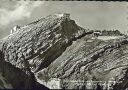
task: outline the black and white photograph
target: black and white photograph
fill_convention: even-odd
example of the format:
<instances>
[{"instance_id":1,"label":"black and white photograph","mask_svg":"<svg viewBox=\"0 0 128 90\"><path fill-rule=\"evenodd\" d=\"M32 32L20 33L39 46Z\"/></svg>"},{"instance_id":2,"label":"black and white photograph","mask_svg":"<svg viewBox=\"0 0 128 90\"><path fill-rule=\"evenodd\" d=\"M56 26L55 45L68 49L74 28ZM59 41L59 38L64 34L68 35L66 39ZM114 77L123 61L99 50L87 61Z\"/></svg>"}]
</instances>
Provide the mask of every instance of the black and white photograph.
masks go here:
<instances>
[{"instance_id":1,"label":"black and white photograph","mask_svg":"<svg viewBox=\"0 0 128 90\"><path fill-rule=\"evenodd\" d=\"M48 90L52 89L65 90L104 90L128 90L128 2L124 1L61 1L25 0L0 0L0 90L6 89L27 90Z\"/></svg>"}]
</instances>

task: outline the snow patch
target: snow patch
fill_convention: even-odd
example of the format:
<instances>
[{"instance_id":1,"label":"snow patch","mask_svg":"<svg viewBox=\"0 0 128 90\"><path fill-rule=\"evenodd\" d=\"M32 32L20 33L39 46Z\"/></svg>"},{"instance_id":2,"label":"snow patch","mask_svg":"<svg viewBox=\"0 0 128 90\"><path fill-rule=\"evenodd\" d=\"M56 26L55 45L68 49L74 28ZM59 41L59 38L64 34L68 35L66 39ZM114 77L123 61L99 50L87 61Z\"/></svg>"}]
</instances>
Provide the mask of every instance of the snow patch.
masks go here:
<instances>
[{"instance_id":1,"label":"snow patch","mask_svg":"<svg viewBox=\"0 0 128 90\"><path fill-rule=\"evenodd\" d=\"M65 14L56 14L56 16L61 17L65 16L63 15Z\"/></svg>"},{"instance_id":2,"label":"snow patch","mask_svg":"<svg viewBox=\"0 0 128 90\"><path fill-rule=\"evenodd\" d=\"M47 83L43 80L37 79L37 83L38 81L41 85L42 84L51 89L61 89L60 86L60 79L56 78L54 78L50 79Z\"/></svg>"},{"instance_id":3,"label":"snow patch","mask_svg":"<svg viewBox=\"0 0 128 90\"><path fill-rule=\"evenodd\" d=\"M123 36L99 36L96 38L103 40L108 40L121 38Z\"/></svg>"}]
</instances>

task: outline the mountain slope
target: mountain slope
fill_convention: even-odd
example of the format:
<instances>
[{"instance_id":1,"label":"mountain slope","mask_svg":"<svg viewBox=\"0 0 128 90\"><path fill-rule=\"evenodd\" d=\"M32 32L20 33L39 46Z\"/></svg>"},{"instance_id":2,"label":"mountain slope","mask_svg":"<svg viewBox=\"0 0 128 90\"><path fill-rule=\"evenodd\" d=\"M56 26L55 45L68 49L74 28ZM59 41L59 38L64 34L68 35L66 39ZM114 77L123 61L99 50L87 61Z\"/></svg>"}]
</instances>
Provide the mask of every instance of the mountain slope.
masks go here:
<instances>
[{"instance_id":1,"label":"mountain slope","mask_svg":"<svg viewBox=\"0 0 128 90\"><path fill-rule=\"evenodd\" d=\"M20 29L15 32L9 36L4 39L3 45L2 49L5 55L5 60L13 65L14 65L19 68L23 68L25 64L24 61L30 65L28 66L32 68L30 69L33 71L38 71L38 69L41 69L46 67L60 55L61 55L64 50L70 45L72 41L80 36L89 32L90 32L78 26L75 22L75 21L70 19L68 20L65 16L59 17L55 14L56 15L51 15L45 18L43 18L37 21L20 28ZM54 56L53 54L54 52Z\"/></svg>"},{"instance_id":2,"label":"mountain slope","mask_svg":"<svg viewBox=\"0 0 128 90\"><path fill-rule=\"evenodd\" d=\"M20 88L24 89L35 88L43 88L44 86L38 83L37 80L41 80L38 82L43 83L40 81L46 81L46 84L50 79L55 78L60 79L61 88L74 89L95 89L99 86L105 89L112 88L116 90L123 90L128 88L127 78L128 58L127 60L128 50L128 37L122 37L114 39L106 40L99 39L94 36L94 32L89 30L84 29L78 25L77 25L75 21L70 18L70 14L63 13L65 14L56 14L50 15L45 18L42 18L27 25L23 26L17 26L12 29L10 35L4 38L0 42L0 51L1 61L0 70L2 74L0 74L0 87L3 88ZM21 76L21 79L14 79L19 76ZM102 85L105 83L109 84L109 86Z\"/></svg>"},{"instance_id":3,"label":"mountain slope","mask_svg":"<svg viewBox=\"0 0 128 90\"><path fill-rule=\"evenodd\" d=\"M37 82L34 75L31 71L26 71L28 70L24 71L20 70L22 69L17 68L10 63L5 61L4 59L4 55L0 50L0 89L41 89L48 90L48 88L42 85Z\"/></svg>"},{"instance_id":4,"label":"mountain slope","mask_svg":"<svg viewBox=\"0 0 128 90\"><path fill-rule=\"evenodd\" d=\"M105 89L111 89L109 88L116 90L124 90L126 89L128 84L127 81L128 59L127 60L128 54L128 46L127 48L128 43L128 39L126 38L121 38L113 40L103 41L96 38L92 38L92 36L88 35L76 41L63 52L64 53L60 56L51 64L45 69L41 71L37 74L37 76L40 75L39 79L43 79L44 74L48 73L49 78L58 78L62 81L61 84L61 88L76 89L83 89L81 88L88 89L96 89L97 85L98 82L104 90ZM88 87L88 85L91 81L92 85L93 86ZM105 86L104 83L106 83L110 86ZM75 82L72 81L77 81Z\"/></svg>"},{"instance_id":5,"label":"mountain slope","mask_svg":"<svg viewBox=\"0 0 128 90\"><path fill-rule=\"evenodd\" d=\"M37 72L42 69L48 66L58 57L64 52L67 47L71 45L73 41L78 39L86 35L86 34L90 34L94 32L92 32L82 28L76 24L74 20L71 20L69 14L63 13L65 14L56 14L47 16L46 18L42 18L27 25L23 26L17 26L12 29L10 35L4 38L0 41L0 49L2 53L3 57L2 61L3 60L5 64L5 68L7 69L3 69L3 66L1 66L1 69L6 71L2 71L3 74L5 72L7 76L5 76L8 81L12 83L10 84L14 87L12 88L33 88L40 86L39 84L35 84L37 83L33 72ZM14 79L14 78L19 76L19 74L23 75L21 79L21 80ZM10 73L14 75L12 76L8 76ZM11 71L8 70L8 68L11 68ZM23 87L21 83L21 81L23 83ZM13 82L10 81L14 80L13 81Z\"/></svg>"}]
</instances>

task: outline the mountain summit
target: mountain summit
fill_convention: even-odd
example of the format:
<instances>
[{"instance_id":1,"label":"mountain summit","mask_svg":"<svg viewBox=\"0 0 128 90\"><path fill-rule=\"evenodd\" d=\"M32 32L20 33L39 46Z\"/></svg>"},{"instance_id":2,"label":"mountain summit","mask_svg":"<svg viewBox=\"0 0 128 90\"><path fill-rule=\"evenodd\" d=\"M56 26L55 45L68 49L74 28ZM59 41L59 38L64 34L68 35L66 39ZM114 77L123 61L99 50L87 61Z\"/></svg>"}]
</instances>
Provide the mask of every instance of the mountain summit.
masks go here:
<instances>
[{"instance_id":1,"label":"mountain summit","mask_svg":"<svg viewBox=\"0 0 128 90\"><path fill-rule=\"evenodd\" d=\"M99 38L97 33L93 30L85 29L81 27L73 20L71 18L70 14L66 13L60 14L54 14L37 20L24 26L17 26L13 28L10 35L4 38L0 42L0 61L1 59L0 67L1 76L0 79L1 83L0 88L12 88L31 89L35 88L37 89L44 88L43 84L47 83L46 86L53 89L55 88L51 87L59 81L59 88L66 89L94 89L101 88L106 89L125 90L128 86L127 80L128 80L127 76L128 60L127 61L128 53L128 40L127 36L119 36L119 38L103 39ZM19 77L21 78L17 79L14 77ZM103 36L103 33L99 34Z\"/></svg>"},{"instance_id":2,"label":"mountain summit","mask_svg":"<svg viewBox=\"0 0 128 90\"><path fill-rule=\"evenodd\" d=\"M25 86L18 86L21 84L15 84L17 82L20 82L20 80L16 81L14 77L15 77L15 71L10 73L12 73L12 79L11 77L7 75L6 77L9 82L12 83L12 88L16 88L20 87L25 88L30 88L25 85L26 84L28 83L23 79L27 79L25 76L28 76L28 78L33 79L28 82L35 82L35 80L33 74L47 67L57 58L65 51L67 47L71 45L73 41L74 41L78 38L87 34L91 34L93 32L82 28L76 24L74 20L70 19L70 14L65 13L63 14L56 14L50 15L45 18L42 18L26 25L25 26L21 26L19 27L18 25L11 30L12 33L8 36L2 39L0 44L1 48L1 50L0 50L3 55L3 61L8 64L12 66L10 67L16 68L18 72L25 73L26 75L21 77L23 81L22 81ZM15 80L11 82L10 82L13 78ZM8 69L8 66L5 68ZM9 69L13 70L12 68ZM10 74L9 73L7 70L8 74ZM31 88L31 83L30 86Z\"/></svg>"}]
</instances>

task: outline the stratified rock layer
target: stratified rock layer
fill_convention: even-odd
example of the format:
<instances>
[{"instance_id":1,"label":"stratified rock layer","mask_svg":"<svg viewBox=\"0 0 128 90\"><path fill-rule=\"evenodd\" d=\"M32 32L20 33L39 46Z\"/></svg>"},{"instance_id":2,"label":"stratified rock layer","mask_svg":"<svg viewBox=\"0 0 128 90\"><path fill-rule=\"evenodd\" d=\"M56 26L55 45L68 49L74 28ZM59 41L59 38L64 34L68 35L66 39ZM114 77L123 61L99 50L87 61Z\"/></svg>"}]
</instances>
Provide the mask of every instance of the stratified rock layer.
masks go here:
<instances>
[{"instance_id":1,"label":"stratified rock layer","mask_svg":"<svg viewBox=\"0 0 128 90\"><path fill-rule=\"evenodd\" d=\"M42 85L37 82L34 75L31 71L26 71L28 70L22 71L21 69L17 68L10 63L5 61L4 59L4 55L0 50L0 89L39 89L37 90L41 89L48 90L48 88Z\"/></svg>"},{"instance_id":2,"label":"stratified rock layer","mask_svg":"<svg viewBox=\"0 0 128 90\"><path fill-rule=\"evenodd\" d=\"M64 14L58 15L60 14L53 14L55 15L50 15L45 18L40 19L25 26L20 26L20 28L14 28L13 33L12 33L8 36L4 38L0 41L0 49L3 55L3 60L5 64L6 69L3 69L4 66L1 66L1 70L6 70L1 72L5 72L6 78L12 84L13 88L20 88L20 84L22 88L29 88L33 87L34 84L35 86L35 78L33 72L37 72L42 69L50 65L51 61L52 62L64 52L67 47L71 45L73 41L86 35L86 34L90 34L94 32L90 31L89 31L82 28L76 24L74 20L71 20L69 14ZM18 80L13 78L20 76L21 76L21 79ZM15 75L10 76L10 73ZM11 70L11 71L8 69L9 67ZM13 69L14 66L14 71ZM14 85L13 83L14 81Z\"/></svg>"},{"instance_id":3,"label":"stratified rock layer","mask_svg":"<svg viewBox=\"0 0 128 90\"><path fill-rule=\"evenodd\" d=\"M67 47L71 44L72 41L80 36L89 32L89 31L86 30L80 27L76 24L74 20L68 20L65 18L59 17L55 14L56 15L51 15L45 18L43 18L26 26L22 27L20 27L20 30L5 38L2 49L4 54L5 61L9 62L13 65L17 67L22 69L27 66L28 64L32 71L35 71L42 68L46 67L60 55L61 55L66 48ZM26 66L25 65L26 62Z\"/></svg>"},{"instance_id":4,"label":"stratified rock layer","mask_svg":"<svg viewBox=\"0 0 128 90\"><path fill-rule=\"evenodd\" d=\"M125 90L128 86L127 77L128 59L128 39L127 37L116 39L106 40L106 41L93 37L93 31L86 30L77 25L75 21L70 19L70 14L53 14L55 15L50 15L45 18L40 19L25 26L21 26L12 33L7 37L3 38L0 42L0 61L1 59L0 68L0 88L24 88L28 89L35 88L41 88L45 87L36 82L35 76L36 74L38 81L40 78L40 81L44 79L46 81L51 78L59 78L61 81L61 88L74 89L95 89L100 87L105 89L112 88L116 90ZM103 84L105 81L109 86L98 85ZM87 86L91 84L87 81L92 81L92 86ZM16 80L15 77L20 77L18 76L22 77ZM79 81L73 84L72 81ZM82 80L85 84L80 84Z\"/></svg>"},{"instance_id":5,"label":"stratified rock layer","mask_svg":"<svg viewBox=\"0 0 128 90\"><path fill-rule=\"evenodd\" d=\"M124 90L128 87L127 79L128 57L128 39L126 38L122 38L113 40L103 41L96 38L92 38L92 36L90 35L86 35L88 36L83 37L75 42L65 50L65 52L55 60L54 61L50 66L45 69L39 72L40 76L41 76L42 73L42 77L40 77L40 79L44 77L47 71L49 77L52 78L60 78L62 81L61 86L62 88L73 89L96 89L98 83L100 84L101 88L105 89ZM93 86L88 87L88 86L91 81L92 85ZM110 86L105 86L105 83L107 84Z\"/></svg>"}]
</instances>

